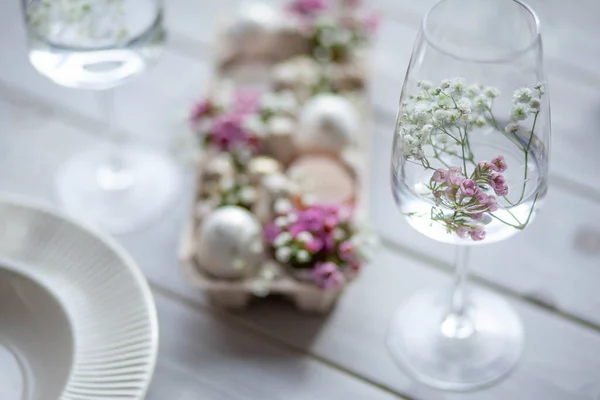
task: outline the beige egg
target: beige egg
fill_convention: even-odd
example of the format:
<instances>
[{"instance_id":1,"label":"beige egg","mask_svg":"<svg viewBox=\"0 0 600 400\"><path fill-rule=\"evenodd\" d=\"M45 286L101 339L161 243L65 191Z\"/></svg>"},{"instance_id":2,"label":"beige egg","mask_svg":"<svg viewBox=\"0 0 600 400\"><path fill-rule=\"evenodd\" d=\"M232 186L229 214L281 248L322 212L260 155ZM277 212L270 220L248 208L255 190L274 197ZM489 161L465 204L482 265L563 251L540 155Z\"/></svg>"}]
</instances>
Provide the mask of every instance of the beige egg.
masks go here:
<instances>
[{"instance_id":1,"label":"beige egg","mask_svg":"<svg viewBox=\"0 0 600 400\"><path fill-rule=\"evenodd\" d=\"M353 176L345 166L335 159L327 156L315 155L308 155L297 159L288 169L287 174L292 182L296 184L298 192L305 198L309 199L312 202L322 204L336 204L350 202L354 200L356 196L356 184Z\"/></svg>"},{"instance_id":2,"label":"beige egg","mask_svg":"<svg viewBox=\"0 0 600 400\"><path fill-rule=\"evenodd\" d=\"M337 155L345 148L354 143L359 129L359 121L358 112L355 106L342 96L331 94L318 94L305 103L299 118L299 126L295 136L295 143L300 153L323 153Z\"/></svg>"},{"instance_id":3,"label":"beige egg","mask_svg":"<svg viewBox=\"0 0 600 400\"><path fill-rule=\"evenodd\" d=\"M281 164L275 159L271 157L265 156L258 156L251 159L247 165L247 169L250 181L251 184L255 185L260 183L260 182L265 176L281 172Z\"/></svg>"},{"instance_id":4,"label":"beige egg","mask_svg":"<svg viewBox=\"0 0 600 400\"><path fill-rule=\"evenodd\" d=\"M256 271L263 257L262 242L262 228L256 217L247 210L236 206L224 206L215 210L206 217L199 227L197 235L196 254L196 259L200 268L214 277L232 279L250 275Z\"/></svg>"}]
</instances>

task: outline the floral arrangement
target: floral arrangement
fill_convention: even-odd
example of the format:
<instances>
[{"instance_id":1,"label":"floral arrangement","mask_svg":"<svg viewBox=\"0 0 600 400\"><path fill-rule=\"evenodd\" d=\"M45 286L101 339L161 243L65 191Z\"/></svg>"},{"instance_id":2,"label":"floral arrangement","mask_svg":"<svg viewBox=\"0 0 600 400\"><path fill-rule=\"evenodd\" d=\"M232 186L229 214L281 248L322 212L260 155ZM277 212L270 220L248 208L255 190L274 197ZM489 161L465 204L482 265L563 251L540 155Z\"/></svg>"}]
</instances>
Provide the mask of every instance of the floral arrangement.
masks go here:
<instances>
[{"instance_id":1,"label":"floral arrangement","mask_svg":"<svg viewBox=\"0 0 600 400\"><path fill-rule=\"evenodd\" d=\"M294 207L289 199L279 199L275 204L275 219L264 227L264 239L270 247L276 260L297 270L309 271L311 279L322 289L338 288L359 271L363 263L370 260L375 242L375 237L355 223L353 206L347 205L307 205L299 204Z\"/></svg>"},{"instance_id":2,"label":"floral arrangement","mask_svg":"<svg viewBox=\"0 0 600 400\"><path fill-rule=\"evenodd\" d=\"M410 213L409 217L425 218L443 225L449 233L454 233L460 237L478 241L486 238L486 225L493 221L521 230L529 223L538 194L534 197L527 217L521 220L508 209L521 203L525 198L528 182L528 168L524 167L523 186L518 189L509 189L504 173L509 167L504 157L499 155L491 160L476 160L469 138L473 130L490 128L504 135L523 154L524 166L528 165L542 98L545 92L544 85L540 83L531 88L524 88L514 91L510 122L502 129L493 111L495 99L501 94L497 88L476 84L467 86L462 78L442 81L436 88L428 81L419 81L417 86L420 90L416 96L410 96L398 121L399 144L407 161L431 171L431 177L420 194L432 200L435 205L428 214ZM460 159L460 165L449 165L448 159ZM511 218L507 220L496 213L501 210ZM528 128L524 124L531 115L533 120ZM432 163L445 166L435 169Z\"/></svg>"},{"instance_id":3,"label":"floral arrangement","mask_svg":"<svg viewBox=\"0 0 600 400\"><path fill-rule=\"evenodd\" d=\"M379 23L379 15L371 13L367 13L360 9L360 1L355 0L343 1L339 10L335 10L328 0L294 0L289 4L288 9L292 14L298 17L305 30L310 37L312 54L315 59L321 62L342 62L348 59L353 50L367 43L377 30Z\"/></svg>"}]
</instances>

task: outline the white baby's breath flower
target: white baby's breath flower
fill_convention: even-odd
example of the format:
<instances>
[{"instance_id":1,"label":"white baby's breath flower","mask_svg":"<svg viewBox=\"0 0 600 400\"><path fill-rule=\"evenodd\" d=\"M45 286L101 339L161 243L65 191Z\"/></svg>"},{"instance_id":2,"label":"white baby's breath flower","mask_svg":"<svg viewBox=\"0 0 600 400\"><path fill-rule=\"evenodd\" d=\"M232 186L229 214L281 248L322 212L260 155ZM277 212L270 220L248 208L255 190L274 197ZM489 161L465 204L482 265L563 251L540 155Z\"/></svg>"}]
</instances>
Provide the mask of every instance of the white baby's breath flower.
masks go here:
<instances>
[{"instance_id":1,"label":"white baby's breath flower","mask_svg":"<svg viewBox=\"0 0 600 400\"><path fill-rule=\"evenodd\" d=\"M298 218L297 214L292 212L287 214L287 218L289 222L289 223L293 223L297 221L298 219Z\"/></svg>"},{"instance_id":2,"label":"white baby's breath flower","mask_svg":"<svg viewBox=\"0 0 600 400\"><path fill-rule=\"evenodd\" d=\"M531 90L528 88L522 88L515 91L513 97L513 101L516 103L527 103L531 100L532 94Z\"/></svg>"},{"instance_id":3,"label":"white baby's breath flower","mask_svg":"<svg viewBox=\"0 0 600 400\"><path fill-rule=\"evenodd\" d=\"M282 198L275 200L274 207L274 209L277 214L284 214L290 212L292 209L292 205L291 203L288 199Z\"/></svg>"},{"instance_id":4,"label":"white baby's breath flower","mask_svg":"<svg viewBox=\"0 0 600 400\"><path fill-rule=\"evenodd\" d=\"M450 84L450 80L446 79L445 79L443 80L442 81L440 87L443 90L449 88L451 83Z\"/></svg>"},{"instance_id":5,"label":"white baby's breath flower","mask_svg":"<svg viewBox=\"0 0 600 400\"><path fill-rule=\"evenodd\" d=\"M457 105L459 109L462 113L470 113L471 111L471 102L468 98L464 97L463 96L457 103Z\"/></svg>"},{"instance_id":6,"label":"white baby's breath flower","mask_svg":"<svg viewBox=\"0 0 600 400\"><path fill-rule=\"evenodd\" d=\"M519 131L520 127L520 125L516 122L512 122L508 124L507 125L505 128L505 132L513 134L515 134Z\"/></svg>"},{"instance_id":7,"label":"white baby's breath flower","mask_svg":"<svg viewBox=\"0 0 600 400\"><path fill-rule=\"evenodd\" d=\"M288 247L278 247L275 252L275 256L276 260L282 263L286 263L290 260L291 254L291 249Z\"/></svg>"},{"instance_id":8,"label":"white baby's breath flower","mask_svg":"<svg viewBox=\"0 0 600 400\"><path fill-rule=\"evenodd\" d=\"M333 232L333 236L335 240L341 240L344 238L345 234L344 230L343 230L340 228L336 228Z\"/></svg>"},{"instance_id":9,"label":"white baby's breath flower","mask_svg":"<svg viewBox=\"0 0 600 400\"><path fill-rule=\"evenodd\" d=\"M420 147L413 149L413 151L411 153L412 156L416 158L414 159L421 160L422 160L425 156L423 149Z\"/></svg>"},{"instance_id":10,"label":"white baby's breath flower","mask_svg":"<svg viewBox=\"0 0 600 400\"><path fill-rule=\"evenodd\" d=\"M480 94L480 90L478 86L478 85L474 84L476 85L471 85L467 88L465 93L467 97L472 98L473 98Z\"/></svg>"},{"instance_id":11,"label":"white baby's breath flower","mask_svg":"<svg viewBox=\"0 0 600 400\"><path fill-rule=\"evenodd\" d=\"M465 90L465 84L464 79L460 78L454 78L451 83L450 88L451 92L456 96L460 96L464 94Z\"/></svg>"},{"instance_id":12,"label":"white baby's breath flower","mask_svg":"<svg viewBox=\"0 0 600 400\"><path fill-rule=\"evenodd\" d=\"M256 191L253 187L249 186L244 186L239 192L239 196L243 203L249 203L253 202L256 198Z\"/></svg>"},{"instance_id":13,"label":"white baby's breath flower","mask_svg":"<svg viewBox=\"0 0 600 400\"><path fill-rule=\"evenodd\" d=\"M481 127L485 126L487 122L485 118L482 116L477 116L473 121L473 122L476 126Z\"/></svg>"},{"instance_id":14,"label":"white baby's breath flower","mask_svg":"<svg viewBox=\"0 0 600 400\"><path fill-rule=\"evenodd\" d=\"M536 98L532 98L529 103L529 107L533 110L539 110L541 103L540 99Z\"/></svg>"},{"instance_id":15,"label":"white baby's breath flower","mask_svg":"<svg viewBox=\"0 0 600 400\"><path fill-rule=\"evenodd\" d=\"M434 112L434 119L439 122L446 122L450 120L452 113L449 111L440 109Z\"/></svg>"},{"instance_id":16,"label":"white baby's breath flower","mask_svg":"<svg viewBox=\"0 0 600 400\"><path fill-rule=\"evenodd\" d=\"M305 231L301 231L297 236L297 240L303 243L307 243L313 240L313 235L309 232Z\"/></svg>"},{"instance_id":17,"label":"white baby's breath flower","mask_svg":"<svg viewBox=\"0 0 600 400\"><path fill-rule=\"evenodd\" d=\"M490 104L489 99L483 96L477 96L474 100L473 104L476 111L482 113L486 111L490 106Z\"/></svg>"},{"instance_id":18,"label":"white baby's breath flower","mask_svg":"<svg viewBox=\"0 0 600 400\"><path fill-rule=\"evenodd\" d=\"M544 95L545 93L545 84L542 82L540 82L535 85L534 84L534 89L538 90L540 97Z\"/></svg>"},{"instance_id":19,"label":"white baby's breath flower","mask_svg":"<svg viewBox=\"0 0 600 400\"><path fill-rule=\"evenodd\" d=\"M299 250L296 254L296 259L301 263L305 263L309 261L310 259L310 254L305 250Z\"/></svg>"},{"instance_id":20,"label":"white baby's breath flower","mask_svg":"<svg viewBox=\"0 0 600 400\"><path fill-rule=\"evenodd\" d=\"M273 243L275 247L279 247L288 244L292 239L292 235L288 232L282 232L274 239Z\"/></svg>"},{"instance_id":21,"label":"white baby's breath flower","mask_svg":"<svg viewBox=\"0 0 600 400\"><path fill-rule=\"evenodd\" d=\"M500 91L497 88L490 86L486 87L485 86L484 92L485 96L492 99L497 97L500 95Z\"/></svg>"},{"instance_id":22,"label":"white baby's breath flower","mask_svg":"<svg viewBox=\"0 0 600 400\"><path fill-rule=\"evenodd\" d=\"M513 121L517 121L524 120L526 119L529 113L529 106L525 104L519 103L515 105L514 105L511 111L511 118Z\"/></svg>"},{"instance_id":23,"label":"white baby's breath flower","mask_svg":"<svg viewBox=\"0 0 600 400\"><path fill-rule=\"evenodd\" d=\"M254 133L259 137L264 135L266 129L265 126L259 115L249 115L244 119L242 124L244 128Z\"/></svg>"},{"instance_id":24,"label":"white baby's breath flower","mask_svg":"<svg viewBox=\"0 0 600 400\"><path fill-rule=\"evenodd\" d=\"M286 217L280 216L281 217L277 217L274 221L275 225L279 227L286 227L289 223L288 219Z\"/></svg>"},{"instance_id":25,"label":"white baby's breath flower","mask_svg":"<svg viewBox=\"0 0 600 400\"><path fill-rule=\"evenodd\" d=\"M432 87L432 83L429 81L425 80L421 80L417 82L417 87L419 87L423 89L428 90Z\"/></svg>"}]
</instances>

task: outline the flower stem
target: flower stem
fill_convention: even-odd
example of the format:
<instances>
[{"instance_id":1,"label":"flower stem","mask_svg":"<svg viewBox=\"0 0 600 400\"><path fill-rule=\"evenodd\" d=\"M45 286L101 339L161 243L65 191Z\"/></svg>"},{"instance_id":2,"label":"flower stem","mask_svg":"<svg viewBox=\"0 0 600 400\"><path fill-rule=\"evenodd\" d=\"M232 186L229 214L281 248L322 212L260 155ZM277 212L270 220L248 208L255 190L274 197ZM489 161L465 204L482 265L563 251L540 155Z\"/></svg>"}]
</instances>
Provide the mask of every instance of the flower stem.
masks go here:
<instances>
[{"instance_id":1,"label":"flower stem","mask_svg":"<svg viewBox=\"0 0 600 400\"><path fill-rule=\"evenodd\" d=\"M535 114L533 123L527 147L524 151L525 153L524 178L522 190L521 194L518 201L514 204L520 203L523 199L525 194L527 184L528 174L528 163L529 153L534 135L534 132L538 117L539 113L538 110Z\"/></svg>"}]
</instances>

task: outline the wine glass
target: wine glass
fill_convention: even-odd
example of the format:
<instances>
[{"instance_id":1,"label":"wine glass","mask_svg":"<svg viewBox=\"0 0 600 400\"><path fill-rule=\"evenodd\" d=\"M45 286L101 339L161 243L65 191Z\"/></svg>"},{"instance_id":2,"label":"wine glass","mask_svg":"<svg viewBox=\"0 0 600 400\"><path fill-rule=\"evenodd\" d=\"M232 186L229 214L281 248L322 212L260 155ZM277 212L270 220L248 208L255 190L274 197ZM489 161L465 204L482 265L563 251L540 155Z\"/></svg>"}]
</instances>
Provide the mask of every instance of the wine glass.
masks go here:
<instances>
[{"instance_id":1,"label":"wine glass","mask_svg":"<svg viewBox=\"0 0 600 400\"><path fill-rule=\"evenodd\" d=\"M96 223L113 233L123 233L131 231L155 217L173 197L178 187L179 177L176 167L169 157L159 151L146 149L140 146L125 145L123 136L112 124L112 102L113 88L146 71L161 56L166 35L162 23L162 6L158 0L21 0L27 30L30 62L38 72L63 86L97 91L109 140L108 146L89 150L67 161L59 170L56 182L57 198L67 211Z\"/></svg>"},{"instance_id":2,"label":"wine glass","mask_svg":"<svg viewBox=\"0 0 600 400\"><path fill-rule=\"evenodd\" d=\"M416 41L401 96L391 160L393 196L399 209L413 228L432 239L457 245L455 281L450 291L427 290L417 294L395 314L390 326L388 346L393 358L413 377L433 387L450 390L473 390L492 383L504 376L515 366L523 349L524 335L520 320L509 304L499 296L467 286L467 259L470 246L486 244L506 239L526 228L533 219L546 194L550 133L550 109L542 59L542 45L538 19L533 10L519 0L441 0L425 15ZM490 257L490 263L501 261Z\"/></svg>"}]
</instances>

